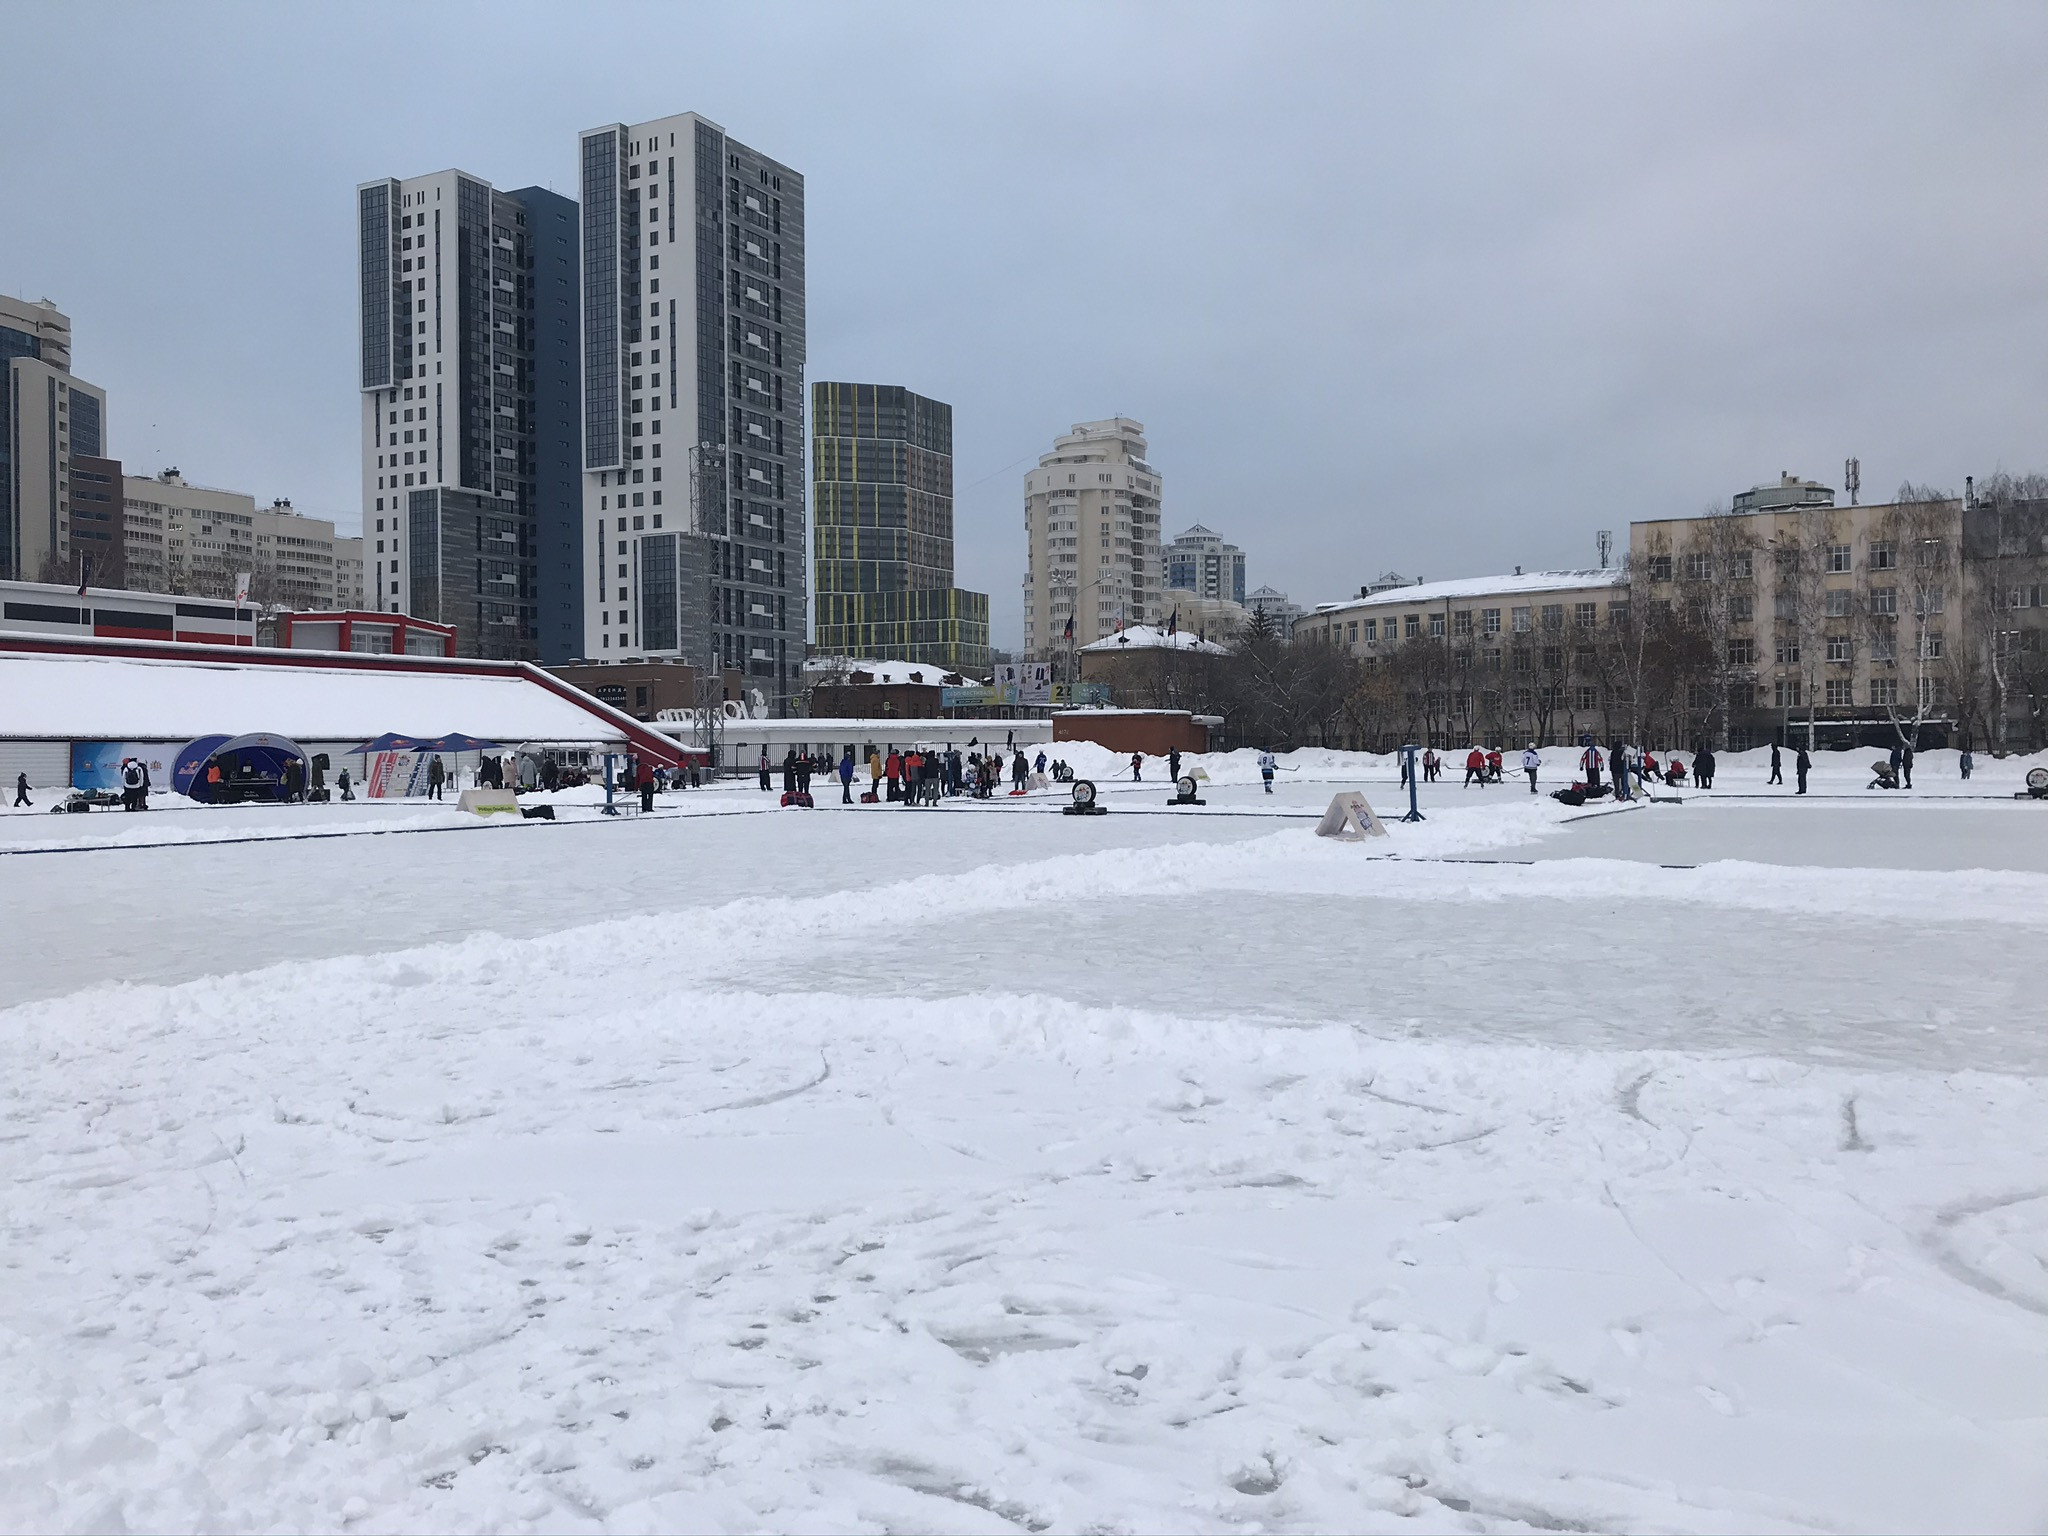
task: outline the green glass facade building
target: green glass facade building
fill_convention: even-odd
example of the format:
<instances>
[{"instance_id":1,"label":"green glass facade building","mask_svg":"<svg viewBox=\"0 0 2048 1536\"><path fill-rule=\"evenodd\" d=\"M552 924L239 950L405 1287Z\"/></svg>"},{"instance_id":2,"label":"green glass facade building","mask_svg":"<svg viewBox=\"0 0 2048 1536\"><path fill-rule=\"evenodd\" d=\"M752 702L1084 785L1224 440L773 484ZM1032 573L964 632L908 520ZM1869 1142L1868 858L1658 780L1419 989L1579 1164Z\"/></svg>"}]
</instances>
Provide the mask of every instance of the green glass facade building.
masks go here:
<instances>
[{"instance_id":1,"label":"green glass facade building","mask_svg":"<svg viewBox=\"0 0 2048 1536\"><path fill-rule=\"evenodd\" d=\"M989 598L954 586L952 419L950 406L896 386L818 381L813 386L812 486L814 654L920 662L980 678L989 668Z\"/></svg>"}]
</instances>

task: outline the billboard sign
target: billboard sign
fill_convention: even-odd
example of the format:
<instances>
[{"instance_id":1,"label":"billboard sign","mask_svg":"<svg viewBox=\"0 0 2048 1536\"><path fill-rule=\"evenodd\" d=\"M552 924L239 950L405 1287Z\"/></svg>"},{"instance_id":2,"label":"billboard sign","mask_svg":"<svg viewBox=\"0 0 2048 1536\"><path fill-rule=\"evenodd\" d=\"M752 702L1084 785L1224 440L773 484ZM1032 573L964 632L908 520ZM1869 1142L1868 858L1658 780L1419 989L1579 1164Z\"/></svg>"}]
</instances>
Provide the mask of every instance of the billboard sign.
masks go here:
<instances>
[{"instance_id":1,"label":"billboard sign","mask_svg":"<svg viewBox=\"0 0 2048 1536\"><path fill-rule=\"evenodd\" d=\"M175 763L175 749L167 744L118 741L82 741L71 744L71 785L81 790L121 790L122 763L129 758L140 759L147 767L152 789L170 789Z\"/></svg>"}]
</instances>

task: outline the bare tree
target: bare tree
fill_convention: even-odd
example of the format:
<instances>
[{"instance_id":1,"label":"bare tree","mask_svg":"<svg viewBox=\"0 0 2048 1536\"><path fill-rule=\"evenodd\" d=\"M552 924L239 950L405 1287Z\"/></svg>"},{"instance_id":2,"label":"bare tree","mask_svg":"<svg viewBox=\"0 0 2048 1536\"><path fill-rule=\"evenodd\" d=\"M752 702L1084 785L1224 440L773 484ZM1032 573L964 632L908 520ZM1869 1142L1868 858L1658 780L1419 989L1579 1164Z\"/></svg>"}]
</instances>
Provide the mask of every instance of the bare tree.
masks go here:
<instances>
[{"instance_id":1,"label":"bare tree","mask_svg":"<svg viewBox=\"0 0 2048 1536\"><path fill-rule=\"evenodd\" d=\"M1871 620L1873 674L1886 669L1894 682L1884 706L1890 723L1902 744L1916 745L1928 716L1942 702L1947 639L1944 617L1956 562L1960 506L1952 493L1908 482L1902 485L1878 527L1895 563L1897 579L1885 612L1874 589Z\"/></svg>"}]
</instances>

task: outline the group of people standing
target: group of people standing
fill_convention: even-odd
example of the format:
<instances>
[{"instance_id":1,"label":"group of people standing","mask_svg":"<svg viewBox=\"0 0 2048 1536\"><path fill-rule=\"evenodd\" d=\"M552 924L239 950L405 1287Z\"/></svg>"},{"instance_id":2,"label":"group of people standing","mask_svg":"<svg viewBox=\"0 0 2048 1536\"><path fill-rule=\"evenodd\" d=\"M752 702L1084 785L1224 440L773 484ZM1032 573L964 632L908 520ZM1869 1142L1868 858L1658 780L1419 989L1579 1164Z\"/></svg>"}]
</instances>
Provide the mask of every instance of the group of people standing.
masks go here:
<instances>
[{"instance_id":1,"label":"group of people standing","mask_svg":"<svg viewBox=\"0 0 2048 1536\"><path fill-rule=\"evenodd\" d=\"M1616 740L1604 752L1589 735L1581 738L1577 785L1598 791L1611 779L1614 790L1625 798L1631 782L1639 789L1651 782L1678 785L1691 782L1702 788L1711 787L1716 761L1710 747L1696 750L1692 770L1676 752L1669 753L1661 764L1654 751L1636 749ZM1465 787L1503 783L1507 759L1501 747L1487 748L1474 744L1465 756ZM1543 758L1534 740L1519 754L1519 769L1526 775L1531 795L1536 794ZM1441 760L1431 748L1416 757L1422 783L1435 782L1441 773ZM1406 786L1410 771L1410 756L1401 754L1401 783Z\"/></svg>"},{"instance_id":2,"label":"group of people standing","mask_svg":"<svg viewBox=\"0 0 2048 1536\"><path fill-rule=\"evenodd\" d=\"M780 768L784 794L809 794L813 776L839 779L842 804L856 804L856 782L864 766L870 783L858 798L863 803L929 806L951 797L993 798L1007 781L1016 794L1071 775L1063 763L1049 760L1041 748L1033 759L1013 741L1002 748L971 741L964 750L959 746L867 746L864 764L849 744L836 760L828 753L787 750ZM765 746L758 759L759 787L766 792L774 788L774 769Z\"/></svg>"}]
</instances>

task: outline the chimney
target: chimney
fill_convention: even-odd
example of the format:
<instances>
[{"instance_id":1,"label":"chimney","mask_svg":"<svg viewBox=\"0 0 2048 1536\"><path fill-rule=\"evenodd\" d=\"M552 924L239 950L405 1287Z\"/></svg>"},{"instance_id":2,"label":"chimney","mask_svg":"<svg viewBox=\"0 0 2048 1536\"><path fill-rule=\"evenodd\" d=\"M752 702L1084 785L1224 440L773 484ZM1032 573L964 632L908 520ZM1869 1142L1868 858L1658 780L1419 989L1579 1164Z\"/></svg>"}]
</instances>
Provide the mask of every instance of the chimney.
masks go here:
<instances>
[{"instance_id":1,"label":"chimney","mask_svg":"<svg viewBox=\"0 0 2048 1536\"><path fill-rule=\"evenodd\" d=\"M1964 501L1964 505L1966 509L1974 507L1974 476L1966 476L1966 487Z\"/></svg>"}]
</instances>

